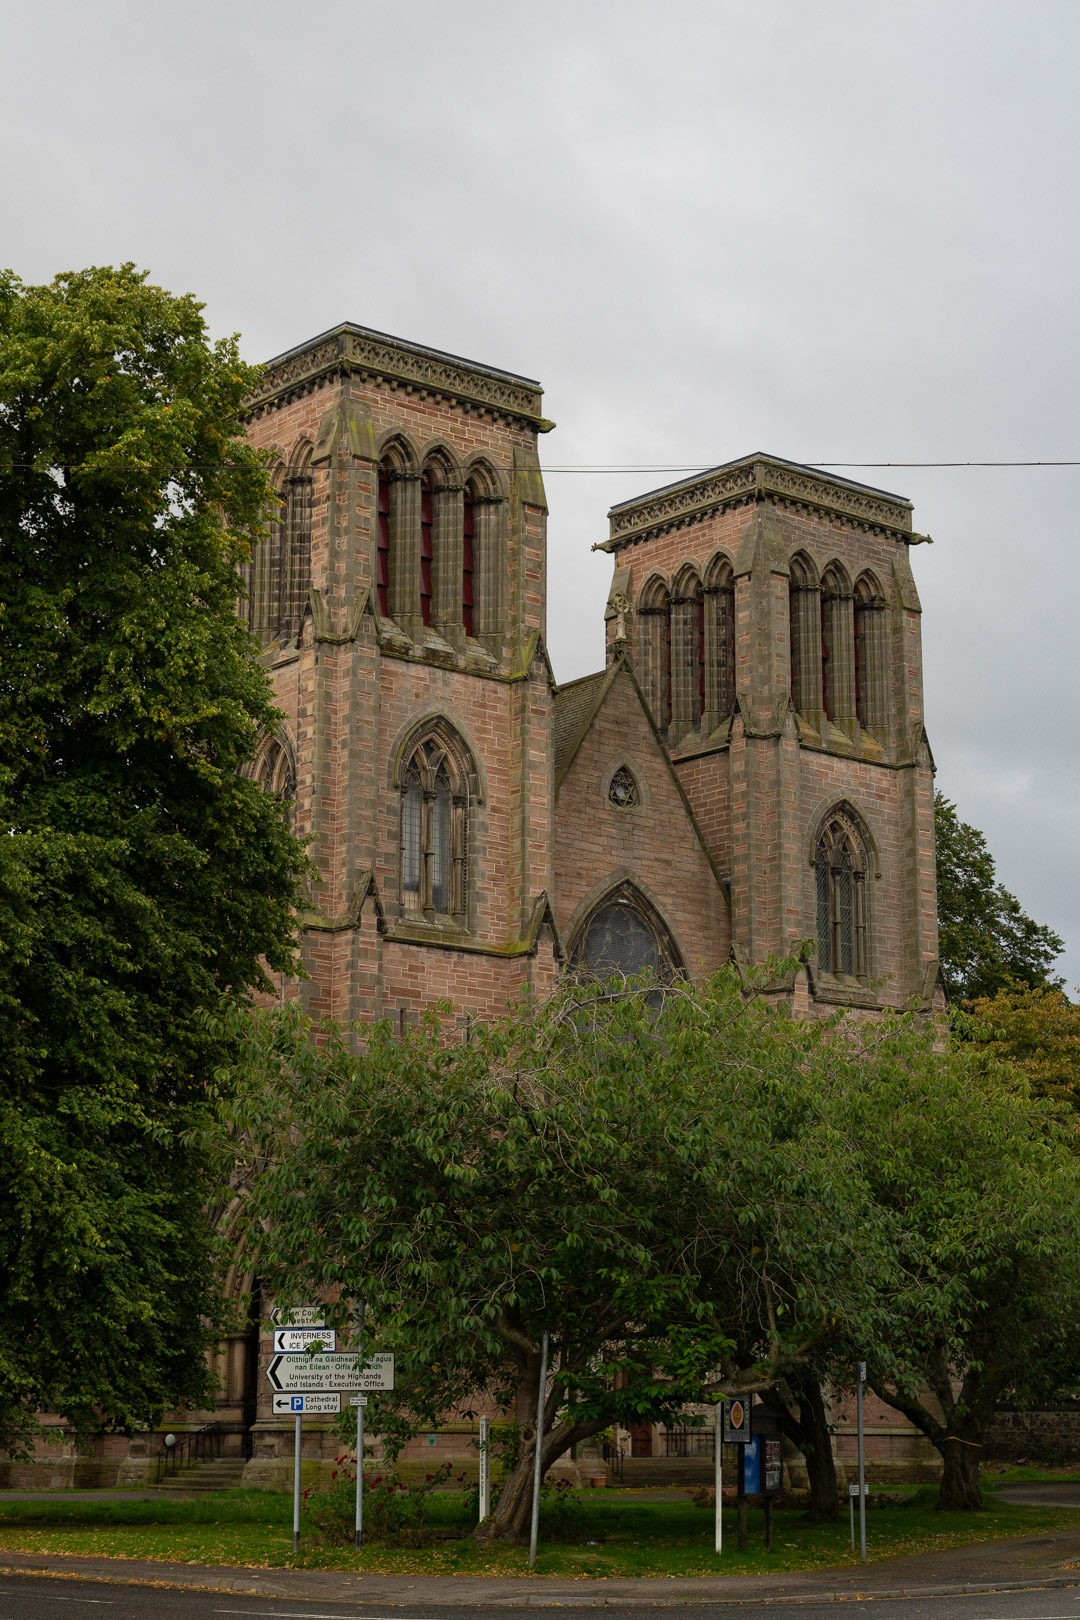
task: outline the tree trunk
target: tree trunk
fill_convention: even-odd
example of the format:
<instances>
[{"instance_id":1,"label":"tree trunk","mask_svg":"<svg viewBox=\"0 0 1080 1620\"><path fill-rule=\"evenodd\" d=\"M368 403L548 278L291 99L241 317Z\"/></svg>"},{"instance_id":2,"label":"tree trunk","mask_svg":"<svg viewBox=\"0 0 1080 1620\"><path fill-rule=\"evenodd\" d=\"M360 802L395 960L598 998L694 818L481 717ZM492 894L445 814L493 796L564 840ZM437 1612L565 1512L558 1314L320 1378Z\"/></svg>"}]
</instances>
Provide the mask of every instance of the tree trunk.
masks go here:
<instances>
[{"instance_id":1,"label":"tree trunk","mask_svg":"<svg viewBox=\"0 0 1080 1620\"><path fill-rule=\"evenodd\" d=\"M800 1409L801 1445L808 1472L811 1499L807 1517L814 1522L827 1523L836 1518L839 1511L839 1498L831 1438L820 1383L809 1379L796 1390Z\"/></svg>"},{"instance_id":2,"label":"tree trunk","mask_svg":"<svg viewBox=\"0 0 1080 1620\"><path fill-rule=\"evenodd\" d=\"M799 1449L806 1463L810 1490L810 1504L807 1515L813 1522L827 1523L835 1519L839 1511L839 1499L831 1439L821 1387L817 1380L808 1377L798 1383L788 1381L789 1398L776 1391L763 1396L764 1404L781 1416L785 1437ZM797 1418L787 1402L788 1398L798 1402L799 1415Z\"/></svg>"},{"instance_id":3,"label":"tree trunk","mask_svg":"<svg viewBox=\"0 0 1080 1620\"><path fill-rule=\"evenodd\" d=\"M972 1511L982 1509L983 1502L979 1485L979 1469L981 1430L972 1426L963 1436L948 1434L938 1446L944 1465L938 1505L942 1511Z\"/></svg>"}]
</instances>

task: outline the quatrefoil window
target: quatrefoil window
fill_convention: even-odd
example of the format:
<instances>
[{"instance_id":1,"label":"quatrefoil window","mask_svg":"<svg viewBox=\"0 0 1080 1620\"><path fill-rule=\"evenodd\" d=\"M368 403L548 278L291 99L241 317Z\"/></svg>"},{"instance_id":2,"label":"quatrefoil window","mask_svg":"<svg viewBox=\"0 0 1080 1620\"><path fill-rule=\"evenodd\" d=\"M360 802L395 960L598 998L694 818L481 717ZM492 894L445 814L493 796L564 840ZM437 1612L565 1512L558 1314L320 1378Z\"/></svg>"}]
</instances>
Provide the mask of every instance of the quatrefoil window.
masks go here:
<instances>
[{"instance_id":1,"label":"quatrefoil window","mask_svg":"<svg viewBox=\"0 0 1080 1620\"><path fill-rule=\"evenodd\" d=\"M608 791L608 799L619 808L631 808L639 803L639 792L637 784L631 772L626 767L621 767L612 776Z\"/></svg>"}]
</instances>

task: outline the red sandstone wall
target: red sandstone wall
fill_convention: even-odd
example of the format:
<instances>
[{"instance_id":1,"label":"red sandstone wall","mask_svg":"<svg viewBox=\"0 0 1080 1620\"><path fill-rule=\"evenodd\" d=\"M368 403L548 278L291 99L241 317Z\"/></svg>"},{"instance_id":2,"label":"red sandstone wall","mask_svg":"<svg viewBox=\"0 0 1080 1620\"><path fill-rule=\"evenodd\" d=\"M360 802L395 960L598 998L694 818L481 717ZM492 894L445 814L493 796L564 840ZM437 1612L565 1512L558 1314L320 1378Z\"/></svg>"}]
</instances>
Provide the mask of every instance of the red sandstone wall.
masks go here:
<instances>
[{"instance_id":1,"label":"red sandstone wall","mask_svg":"<svg viewBox=\"0 0 1080 1620\"><path fill-rule=\"evenodd\" d=\"M728 957L729 943L726 903L628 675L619 675L584 739L557 795L555 840L556 914L565 944L604 886L618 875L635 875L667 923L692 974L711 971ZM620 764L627 764L641 787L643 803L631 810L621 810L606 799L606 781Z\"/></svg>"}]
</instances>

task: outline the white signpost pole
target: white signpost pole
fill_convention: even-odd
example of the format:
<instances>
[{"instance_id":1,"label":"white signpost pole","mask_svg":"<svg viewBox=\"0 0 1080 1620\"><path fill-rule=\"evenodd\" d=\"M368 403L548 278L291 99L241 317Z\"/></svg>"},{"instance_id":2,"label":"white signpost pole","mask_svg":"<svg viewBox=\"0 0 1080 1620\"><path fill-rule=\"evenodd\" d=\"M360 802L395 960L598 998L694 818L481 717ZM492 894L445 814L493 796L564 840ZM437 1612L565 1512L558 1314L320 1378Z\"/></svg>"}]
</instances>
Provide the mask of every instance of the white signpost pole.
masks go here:
<instances>
[{"instance_id":1,"label":"white signpost pole","mask_svg":"<svg viewBox=\"0 0 1080 1620\"><path fill-rule=\"evenodd\" d=\"M546 1391L549 1336L545 1330L542 1340L537 1418L530 1542L529 1567L534 1567L537 1554L539 1513L542 1478L542 1444L547 1391Z\"/></svg>"},{"instance_id":2,"label":"white signpost pole","mask_svg":"<svg viewBox=\"0 0 1080 1620\"><path fill-rule=\"evenodd\" d=\"M857 1425L858 1471L860 1550L860 1560L866 1562L866 1502L864 1440L863 1395L866 1376L866 1362L859 1362L858 1367L857 1398Z\"/></svg>"},{"instance_id":3,"label":"white signpost pole","mask_svg":"<svg viewBox=\"0 0 1080 1620\"><path fill-rule=\"evenodd\" d=\"M295 1421L294 1456L293 1551L299 1551L300 1535L301 1466L302 1417L298 1411Z\"/></svg>"},{"instance_id":4,"label":"white signpost pole","mask_svg":"<svg viewBox=\"0 0 1080 1620\"><path fill-rule=\"evenodd\" d=\"M722 1552L722 1454L724 1401L717 1402L714 1413L714 1484L715 1506L715 1550L718 1555Z\"/></svg>"},{"instance_id":5,"label":"white signpost pole","mask_svg":"<svg viewBox=\"0 0 1080 1620\"><path fill-rule=\"evenodd\" d=\"M359 1552L362 1547L363 1521L363 1472L364 1450L364 1422L365 1408L362 1403L357 1405L356 1476L355 1521L355 1550ZM357 1350L362 1362L365 1303L362 1299L358 1304L357 1321Z\"/></svg>"},{"instance_id":6,"label":"white signpost pole","mask_svg":"<svg viewBox=\"0 0 1080 1620\"><path fill-rule=\"evenodd\" d=\"M483 1522L490 1515L490 1419L482 1416L479 1421L479 1522Z\"/></svg>"}]
</instances>

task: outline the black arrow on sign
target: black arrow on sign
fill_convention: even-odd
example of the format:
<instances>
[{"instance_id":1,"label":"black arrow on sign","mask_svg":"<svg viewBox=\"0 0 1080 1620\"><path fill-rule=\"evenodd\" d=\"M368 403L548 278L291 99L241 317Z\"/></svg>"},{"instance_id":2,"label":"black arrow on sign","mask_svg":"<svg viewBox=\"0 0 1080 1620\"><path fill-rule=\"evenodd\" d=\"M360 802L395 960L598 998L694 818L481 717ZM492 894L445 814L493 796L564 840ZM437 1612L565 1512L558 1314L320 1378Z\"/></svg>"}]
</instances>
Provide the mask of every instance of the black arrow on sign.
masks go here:
<instances>
[{"instance_id":1,"label":"black arrow on sign","mask_svg":"<svg viewBox=\"0 0 1080 1620\"><path fill-rule=\"evenodd\" d=\"M280 1354L273 1357L267 1368L267 1375L269 1380L274 1388L280 1392L285 1388L276 1375L277 1369L284 1358Z\"/></svg>"}]
</instances>

